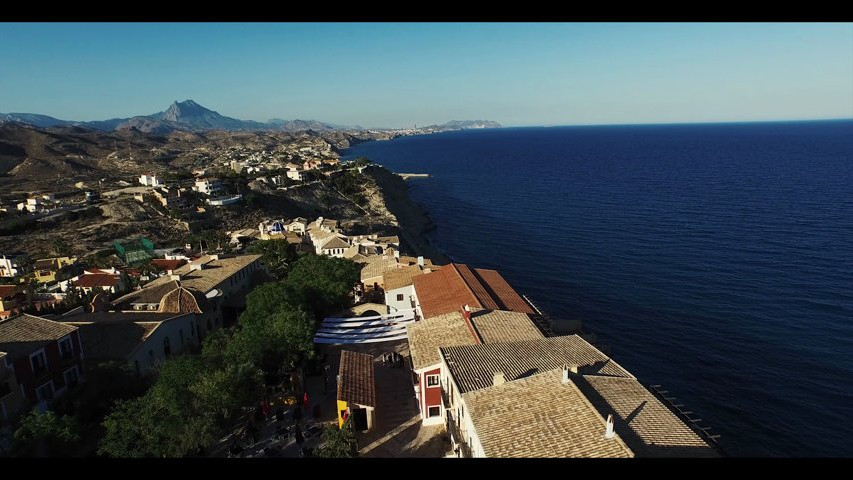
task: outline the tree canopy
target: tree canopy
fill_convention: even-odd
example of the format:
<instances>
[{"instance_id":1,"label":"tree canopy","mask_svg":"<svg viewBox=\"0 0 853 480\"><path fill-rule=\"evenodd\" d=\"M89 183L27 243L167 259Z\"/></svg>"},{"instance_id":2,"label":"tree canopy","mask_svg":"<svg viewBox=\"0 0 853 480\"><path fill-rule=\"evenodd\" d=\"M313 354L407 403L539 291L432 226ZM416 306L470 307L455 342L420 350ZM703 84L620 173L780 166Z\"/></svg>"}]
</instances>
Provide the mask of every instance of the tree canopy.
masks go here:
<instances>
[{"instance_id":1,"label":"tree canopy","mask_svg":"<svg viewBox=\"0 0 853 480\"><path fill-rule=\"evenodd\" d=\"M51 410L41 414L36 408L21 418L14 434L15 448L19 455L56 456L67 455L69 449L79 438L79 425L74 417L66 415L59 415Z\"/></svg>"},{"instance_id":2,"label":"tree canopy","mask_svg":"<svg viewBox=\"0 0 853 480\"><path fill-rule=\"evenodd\" d=\"M357 439L353 430L351 417L348 417L340 429L333 425L327 425L322 434L322 443L315 451L315 455L319 457L334 458L352 458L358 456L358 446Z\"/></svg>"}]
</instances>

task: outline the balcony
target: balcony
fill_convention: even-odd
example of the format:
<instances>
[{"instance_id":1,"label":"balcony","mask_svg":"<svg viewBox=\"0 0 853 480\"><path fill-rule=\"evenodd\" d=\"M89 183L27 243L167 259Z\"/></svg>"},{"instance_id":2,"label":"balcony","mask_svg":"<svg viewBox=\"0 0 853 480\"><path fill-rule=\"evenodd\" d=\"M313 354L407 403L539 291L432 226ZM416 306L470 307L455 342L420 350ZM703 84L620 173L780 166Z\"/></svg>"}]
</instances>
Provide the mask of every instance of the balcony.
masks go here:
<instances>
[{"instance_id":1,"label":"balcony","mask_svg":"<svg viewBox=\"0 0 853 480\"><path fill-rule=\"evenodd\" d=\"M448 431L452 436L456 444L456 450L458 453L459 458L472 458L473 456L471 451L458 425L452 415L448 412L446 415L446 426Z\"/></svg>"}]
</instances>

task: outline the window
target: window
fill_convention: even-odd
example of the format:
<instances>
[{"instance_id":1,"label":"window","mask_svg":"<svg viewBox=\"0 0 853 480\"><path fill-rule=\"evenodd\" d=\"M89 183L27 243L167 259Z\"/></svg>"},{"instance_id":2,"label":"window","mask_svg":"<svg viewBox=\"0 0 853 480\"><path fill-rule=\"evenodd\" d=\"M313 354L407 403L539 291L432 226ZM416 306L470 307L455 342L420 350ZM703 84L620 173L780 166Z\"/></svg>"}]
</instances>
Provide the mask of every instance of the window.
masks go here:
<instances>
[{"instance_id":1,"label":"window","mask_svg":"<svg viewBox=\"0 0 853 480\"><path fill-rule=\"evenodd\" d=\"M73 351L72 342L70 338L66 338L59 341L60 356L63 360L71 358L73 355Z\"/></svg>"},{"instance_id":2,"label":"window","mask_svg":"<svg viewBox=\"0 0 853 480\"><path fill-rule=\"evenodd\" d=\"M427 375L426 377L427 383L427 387L438 387L439 385L439 375Z\"/></svg>"},{"instance_id":3,"label":"window","mask_svg":"<svg viewBox=\"0 0 853 480\"><path fill-rule=\"evenodd\" d=\"M53 399L53 392L54 392L53 388L52 381L50 381L36 389L36 395L38 400L41 401L49 400Z\"/></svg>"},{"instance_id":4,"label":"window","mask_svg":"<svg viewBox=\"0 0 853 480\"><path fill-rule=\"evenodd\" d=\"M435 417L441 415L441 411L440 406L430 406L429 408L428 406L428 411L427 418Z\"/></svg>"},{"instance_id":5,"label":"window","mask_svg":"<svg viewBox=\"0 0 853 480\"><path fill-rule=\"evenodd\" d=\"M76 366L69 369L64 372L64 378L66 385L70 388L76 387L79 379L78 374L77 368Z\"/></svg>"},{"instance_id":6,"label":"window","mask_svg":"<svg viewBox=\"0 0 853 480\"><path fill-rule=\"evenodd\" d=\"M32 369L35 376L47 370L46 357L43 349L35 353L30 356Z\"/></svg>"},{"instance_id":7,"label":"window","mask_svg":"<svg viewBox=\"0 0 853 480\"><path fill-rule=\"evenodd\" d=\"M396 296L396 300L399 301L403 301L404 299L404 294L397 294Z\"/></svg>"}]
</instances>

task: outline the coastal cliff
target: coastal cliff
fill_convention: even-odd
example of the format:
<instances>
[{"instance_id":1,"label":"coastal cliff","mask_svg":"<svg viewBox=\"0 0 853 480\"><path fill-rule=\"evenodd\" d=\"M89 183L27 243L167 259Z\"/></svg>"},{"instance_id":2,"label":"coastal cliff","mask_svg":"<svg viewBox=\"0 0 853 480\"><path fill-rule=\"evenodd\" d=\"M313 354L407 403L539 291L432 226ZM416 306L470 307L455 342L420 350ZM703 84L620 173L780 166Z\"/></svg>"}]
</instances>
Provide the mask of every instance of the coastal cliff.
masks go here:
<instances>
[{"instance_id":1,"label":"coastal cliff","mask_svg":"<svg viewBox=\"0 0 853 480\"><path fill-rule=\"evenodd\" d=\"M401 177L382 167L373 165L365 168L363 173L372 178L376 184L377 188L370 197L372 209L377 209L380 205L387 211L389 216L393 216L399 228L401 240L415 254L424 256L440 264L448 263L449 259L436 248L427 241L425 234L436 227L426 210L410 198L407 184Z\"/></svg>"}]
</instances>

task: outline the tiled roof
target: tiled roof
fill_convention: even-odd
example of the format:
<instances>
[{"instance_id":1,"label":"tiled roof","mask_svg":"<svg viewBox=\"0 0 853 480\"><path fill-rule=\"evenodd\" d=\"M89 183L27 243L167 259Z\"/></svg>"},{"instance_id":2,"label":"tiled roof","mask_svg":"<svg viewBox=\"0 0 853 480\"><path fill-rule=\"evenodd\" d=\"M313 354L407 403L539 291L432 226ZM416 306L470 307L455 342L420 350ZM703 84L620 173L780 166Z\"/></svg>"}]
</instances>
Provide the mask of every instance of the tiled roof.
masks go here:
<instances>
[{"instance_id":1,"label":"tiled roof","mask_svg":"<svg viewBox=\"0 0 853 480\"><path fill-rule=\"evenodd\" d=\"M558 369L543 372L521 379L463 394L464 401L485 455L489 457L550 457L633 457L633 453L618 436L605 439L606 421L587 400L572 381L562 384L562 371Z\"/></svg>"},{"instance_id":2,"label":"tiled roof","mask_svg":"<svg viewBox=\"0 0 853 480\"><path fill-rule=\"evenodd\" d=\"M466 265L453 263L432 274L415 278L413 282L422 311L425 318L454 311L465 305L475 308L483 308L491 310L507 310L528 313L536 313L495 270L471 269Z\"/></svg>"},{"instance_id":3,"label":"tiled roof","mask_svg":"<svg viewBox=\"0 0 853 480\"><path fill-rule=\"evenodd\" d=\"M350 247L350 245L338 237L336 236L329 240L329 241L322 245L321 250L330 249L344 248L345 249Z\"/></svg>"},{"instance_id":4,"label":"tiled roof","mask_svg":"<svg viewBox=\"0 0 853 480\"><path fill-rule=\"evenodd\" d=\"M393 236L387 236L377 237L375 240L376 243L382 243L399 244L400 242L399 237L395 235Z\"/></svg>"},{"instance_id":5,"label":"tiled roof","mask_svg":"<svg viewBox=\"0 0 853 480\"><path fill-rule=\"evenodd\" d=\"M389 291L406 286L412 285L414 278L424 273L418 265L412 265L385 272L383 276L385 291Z\"/></svg>"},{"instance_id":6,"label":"tiled roof","mask_svg":"<svg viewBox=\"0 0 853 480\"><path fill-rule=\"evenodd\" d=\"M49 270L54 268L55 264L55 259L40 259L36 261L35 260L33 268L36 270Z\"/></svg>"},{"instance_id":7,"label":"tiled roof","mask_svg":"<svg viewBox=\"0 0 853 480\"><path fill-rule=\"evenodd\" d=\"M397 260L394 256L385 255L381 256L368 256L368 262L361 271L361 280L364 281L376 277L381 277L385 272L396 269L398 267Z\"/></svg>"},{"instance_id":8,"label":"tiled roof","mask_svg":"<svg viewBox=\"0 0 853 480\"><path fill-rule=\"evenodd\" d=\"M173 260L161 259L153 259L150 263L155 266L159 269L164 272L176 269L186 263L186 261L182 259Z\"/></svg>"},{"instance_id":9,"label":"tiled roof","mask_svg":"<svg viewBox=\"0 0 853 480\"><path fill-rule=\"evenodd\" d=\"M374 373L373 356L342 349L341 354L337 395L337 400L367 406L376 407L375 378Z\"/></svg>"},{"instance_id":10,"label":"tiled roof","mask_svg":"<svg viewBox=\"0 0 853 480\"><path fill-rule=\"evenodd\" d=\"M255 255L243 255L231 257L221 257L217 260L213 260L210 256L205 256L191 263L174 270L174 274L181 274L181 286L194 289L206 293L256 260L260 259L261 255ZM191 270L192 264L204 264L202 271Z\"/></svg>"},{"instance_id":11,"label":"tiled roof","mask_svg":"<svg viewBox=\"0 0 853 480\"><path fill-rule=\"evenodd\" d=\"M70 282L76 287L86 288L101 287L114 287L118 285L120 281L119 275L100 273L96 273L94 274L87 274L80 276L77 280Z\"/></svg>"},{"instance_id":12,"label":"tiled roof","mask_svg":"<svg viewBox=\"0 0 853 480\"><path fill-rule=\"evenodd\" d=\"M439 347L467 345L474 345L476 341L474 336L466 324L460 312L454 312L432 318L427 321L416 322L407 326L407 333L412 364L414 371L440 363Z\"/></svg>"},{"instance_id":13,"label":"tiled roof","mask_svg":"<svg viewBox=\"0 0 853 480\"><path fill-rule=\"evenodd\" d=\"M636 379L599 376L582 376L577 382L582 391L602 415L613 414L615 430L638 457L716 457L720 455L663 404Z\"/></svg>"},{"instance_id":14,"label":"tiled roof","mask_svg":"<svg viewBox=\"0 0 853 480\"><path fill-rule=\"evenodd\" d=\"M162 322L135 322L119 321L117 322L74 323L79 327L85 355L87 359L98 360L126 360L142 342L159 326ZM163 347L159 344L158 349Z\"/></svg>"},{"instance_id":15,"label":"tiled roof","mask_svg":"<svg viewBox=\"0 0 853 480\"><path fill-rule=\"evenodd\" d=\"M133 291L113 301L113 304L122 309L131 309L133 304L159 304L164 296L179 287L178 283L167 276L162 276L146 285L142 289Z\"/></svg>"},{"instance_id":16,"label":"tiled roof","mask_svg":"<svg viewBox=\"0 0 853 480\"><path fill-rule=\"evenodd\" d=\"M471 319L482 342L487 343L543 339L545 337L532 321L528 315L524 313L496 310L491 311L485 310L471 312Z\"/></svg>"},{"instance_id":17,"label":"tiled roof","mask_svg":"<svg viewBox=\"0 0 853 480\"><path fill-rule=\"evenodd\" d=\"M173 314L182 313L196 313L201 314L207 306L207 300L205 296L197 290L191 290L184 287L180 287L173 290L162 297L158 311L162 313L169 313Z\"/></svg>"},{"instance_id":18,"label":"tiled roof","mask_svg":"<svg viewBox=\"0 0 853 480\"><path fill-rule=\"evenodd\" d=\"M13 361L67 335L76 330L75 327L58 322L26 314L0 320L0 351L8 353L9 359Z\"/></svg>"},{"instance_id":19,"label":"tiled roof","mask_svg":"<svg viewBox=\"0 0 853 480\"><path fill-rule=\"evenodd\" d=\"M533 340L481 344L477 345L441 347L442 354L448 365L450 373L462 393L491 386L494 372L503 372L507 381L513 380L561 367L567 364L576 364L580 374L593 374L634 378L615 362L577 335L571 335Z\"/></svg>"},{"instance_id":20,"label":"tiled roof","mask_svg":"<svg viewBox=\"0 0 853 480\"><path fill-rule=\"evenodd\" d=\"M18 285L0 285L0 299L12 296L18 292Z\"/></svg>"},{"instance_id":21,"label":"tiled roof","mask_svg":"<svg viewBox=\"0 0 853 480\"><path fill-rule=\"evenodd\" d=\"M362 255L360 255L360 249L358 245L351 245L344 251L343 256L343 257L348 259L352 259L357 256L365 257Z\"/></svg>"},{"instance_id":22,"label":"tiled roof","mask_svg":"<svg viewBox=\"0 0 853 480\"><path fill-rule=\"evenodd\" d=\"M501 306L501 310L515 311L532 314L536 313L530 306L509 284L496 270L476 269L477 275L491 295Z\"/></svg>"}]
</instances>

